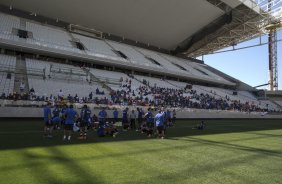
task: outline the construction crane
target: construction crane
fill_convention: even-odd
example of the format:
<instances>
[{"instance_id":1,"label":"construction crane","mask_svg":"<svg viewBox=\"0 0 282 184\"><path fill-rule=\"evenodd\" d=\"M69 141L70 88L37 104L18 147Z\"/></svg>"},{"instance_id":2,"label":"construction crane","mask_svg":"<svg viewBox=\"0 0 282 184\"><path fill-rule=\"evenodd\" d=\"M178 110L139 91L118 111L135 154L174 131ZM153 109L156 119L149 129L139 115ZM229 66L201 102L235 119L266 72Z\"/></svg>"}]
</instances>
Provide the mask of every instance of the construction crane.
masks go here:
<instances>
[{"instance_id":1,"label":"construction crane","mask_svg":"<svg viewBox=\"0 0 282 184\"><path fill-rule=\"evenodd\" d=\"M278 89L278 67L277 48L277 30L281 27L281 23L277 20L273 20L271 19L270 18L269 23L265 28L269 33L268 34L268 45L269 65L269 90L272 91L277 91ZM272 0L268 0L267 10L271 15L274 5L274 4Z\"/></svg>"},{"instance_id":2,"label":"construction crane","mask_svg":"<svg viewBox=\"0 0 282 184\"><path fill-rule=\"evenodd\" d=\"M265 28L264 28L268 33L268 46L269 66L269 90L272 91L277 91L278 89L278 68L277 47L277 30L281 28L282 26L281 19L281 15L277 15L277 12L280 13L281 14L281 0L258 0L259 5L260 4L264 4L264 11L268 12L270 16L270 17ZM280 9L277 11L277 6Z\"/></svg>"},{"instance_id":3,"label":"construction crane","mask_svg":"<svg viewBox=\"0 0 282 184\"><path fill-rule=\"evenodd\" d=\"M281 23L271 23L273 24L269 24L265 29L269 31L268 36L268 46L269 64L269 90L272 91L277 91L278 89L278 67L277 48L277 29L281 27Z\"/></svg>"}]
</instances>

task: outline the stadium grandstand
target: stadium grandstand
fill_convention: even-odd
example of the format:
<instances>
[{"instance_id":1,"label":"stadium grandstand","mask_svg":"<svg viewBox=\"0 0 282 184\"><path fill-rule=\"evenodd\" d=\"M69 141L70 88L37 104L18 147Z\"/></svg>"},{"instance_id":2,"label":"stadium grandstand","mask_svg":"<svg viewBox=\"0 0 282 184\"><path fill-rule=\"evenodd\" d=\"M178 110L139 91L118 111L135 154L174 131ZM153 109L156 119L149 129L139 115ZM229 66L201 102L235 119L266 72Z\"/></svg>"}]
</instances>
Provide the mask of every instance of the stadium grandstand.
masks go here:
<instances>
[{"instance_id":1,"label":"stadium grandstand","mask_svg":"<svg viewBox=\"0 0 282 184\"><path fill-rule=\"evenodd\" d=\"M135 19L129 19L120 14L115 20L121 20L118 27L113 28L109 27L111 20L109 16L102 20L89 20L85 17L71 20L72 11L61 12L60 19L50 15L52 1L41 10L42 5L26 6L30 3L3 1L0 14L1 22L1 66L2 70L1 91L2 107L11 107L23 104L30 104L34 105L35 101L47 101L51 98L55 102L60 89L66 99L74 99L78 105L86 102L92 105L122 105L127 104L131 105L154 106L164 105L172 108L191 109L199 109L251 112L259 114L266 111L280 111L280 103L265 98L253 88L207 65L202 61L190 58L189 55L196 56L200 53L221 49L224 45L215 47L208 51L202 47L191 54L188 48L182 49L190 44L195 49L197 45L205 41L204 37L199 40L201 34L217 36L217 32L233 26L238 19L247 18L245 14L242 18L237 15L238 11L245 11L253 16L249 21L264 21L266 14L252 1L235 2L231 1L203 1L188 3L191 9L188 13L197 16L197 22L188 26L179 22L170 28L165 28L166 23L158 20L158 25L152 25L155 20L149 21L141 21L144 25L138 24L136 28L132 24ZM245 38L246 34L242 34L236 41L237 42L247 39L258 34L259 30L245 30L250 35ZM162 18L172 22L168 19L179 19L180 13L169 17L168 15L156 16L155 19ZM172 90L181 91L179 95L170 94L162 97L161 91ZM209 15L201 17L197 15L197 7L206 9ZM95 10L92 17L101 17L101 11ZM140 9L145 8L146 4L138 4L139 14L143 14ZM231 31L221 32L217 40ZM139 92L141 87L146 88L146 93ZM122 98L117 96L116 92L125 94ZM103 95L97 94L96 90L103 90ZM103 7L106 3L99 2L98 7ZM204 33L207 28L215 33ZM191 37L189 43L185 44L188 40L187 35ZM184 21L194 21L193 16L190 19ZM123 8L130 12L135 10ZM36 12L37 8L43 12ZM130 80L130 84L123 83ZM90 92L92 98L88 99ZM130 3L124 3L129 7ZM150 34L143 31L150 31ZM30 12L30 8L35 10ZM58 7L62 6L59 2ZM154 14L157 12L148 12ZM184 99L186 103L182 103Z\"/></svg>"},{"instance_id":2,"label":"stadium grandstand","mask_svg":"<svg viewBox=\"0 0 282 184\"><path fill-rule=\"evenodd\" d=\"M180 137L179 133L186 134L184 121L202 121L200 125L196 125L193 129L204 129L206 125L203 121L207 119L238 120L246 121L252 119L259 121L271 119L276 127L282 116L282 92L278 91L277 57L272 55L276 60L271 60L270 91L259 90L208 65L203 61L196 58L266 34L275 35L276 30L282 28L282 1L224 0L181 0L173 1L165 0L141 1L123 0L119 1L101 0L85 1L63 0L0 0L0 119L7 121L16 118L36 119L44 117L43 110L48 106L53 109L67 105L84 113L87 106L99 119L99 127L106 117L111 120L116 119L114 110L121 114L129 112L131 121L135 109L153 110L154 117L162 109L172 114L167 121L172 123L176 119L182 121L182 130L176 131L177 127L170 132ZM81 175L84 179L63 180L33 179L33 183L91 183L93 176ZM93 183L141 183L138 180L121 177L118 182L101 173L104 178ZM264 152L281 157L281 152L268 151L258 148L256 150L241 146L241 151ZM162 179L151 179L152 183L174 183L174 181ZM2 148L6 150L14 145L25 148L28 144L12 143ZM251 183L259 180L249 180L245 179L236 183ZM70 163L68 167L75 167L74 171L79 173L79 166ZM45 142L43 146L50 146L62 144ZM223 143L199 141L196 143L213 143L223 146ZM41 146L37 139L31 147ZM81 135L86 137L86 132L80 127ZM33 157L32 153L27 151L23 155ZM139 131L141 124L135 129L135 124L131 129ZM216 178L207 183L219 183ZM129 139L122 134L120 141ZM0 130L0 138L7 134ZM192 179L191 183L205 183ZM176 181L175 183L190 183L186 181ZM131 132L129 136L139 140ZM234 183L227 179L221 182ZM146 178L145 183L150 182L150 178ZM21 183L16 178L13 183ZM223 133L212 129L211 132ZM108 115L101 115L105 110ZM233 147L230 142L226 147ZM271 44L278 40L270 40ZM164 138L164 133L158 136ZM52 148L55 154L57 148ZM238 126L245 126L239 122ZM32 180L25 179L26 183ZM147 132L149 138L152 134ZM0 166L0 171L5 168ZM116 137L115 132L111 136ZM124 127L123 116L122 125Z\"/></svg>"}]
</instances>

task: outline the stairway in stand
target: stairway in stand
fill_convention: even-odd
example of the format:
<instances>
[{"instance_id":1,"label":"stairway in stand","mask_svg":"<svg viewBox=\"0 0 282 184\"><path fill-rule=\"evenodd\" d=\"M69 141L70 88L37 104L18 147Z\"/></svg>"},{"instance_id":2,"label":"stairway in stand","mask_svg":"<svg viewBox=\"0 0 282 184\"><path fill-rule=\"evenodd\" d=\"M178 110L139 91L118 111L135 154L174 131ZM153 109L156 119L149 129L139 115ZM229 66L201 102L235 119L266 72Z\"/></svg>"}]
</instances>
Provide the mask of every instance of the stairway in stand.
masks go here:
<instances>
[{"instance_id":1,"label":"stairway in stand","mask_svg":"<svg viewBox=\"0 0 282 184\"><path fill-rule=\"evenodd\" d=\"M90 71L86 69L82 69L86 72L86 74L90 76L90 80L93 82L95 82L99 84L105 89L109 92L113 91L113 89L109 86L106 84L107 83L100 80L100 79L90 72L88 72Z\"/></svg>"},{"instance_id":2,"label":"stairway in stand","mask_svg":"<svg viewBox=\"0 0 282 184\"><path fill-rule=\"evenodd\" d=\"M16 64L15 74L14 85L14 92L20 93L20 88L22 82L24 85L24 89L23 93L28 93L29 91L29 86L27 74L26 62L24 57L19 55L18 57L17 55Z\"/></svg>"}]
</instances>

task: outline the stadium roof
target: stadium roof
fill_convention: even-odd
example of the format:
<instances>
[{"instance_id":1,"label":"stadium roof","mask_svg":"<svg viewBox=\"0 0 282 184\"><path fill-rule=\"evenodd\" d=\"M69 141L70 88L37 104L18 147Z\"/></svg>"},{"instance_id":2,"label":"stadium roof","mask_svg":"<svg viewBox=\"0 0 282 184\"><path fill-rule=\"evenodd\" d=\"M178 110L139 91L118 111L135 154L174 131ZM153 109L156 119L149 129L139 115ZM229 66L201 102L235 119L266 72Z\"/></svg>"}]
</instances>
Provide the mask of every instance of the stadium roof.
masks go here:
<instances>
[{"instance_id":1,"label":"stadium roof","mask_svg":"<svg viewBox=\"0 0 282 184\"><path fill-rule=\"evenodd\" d=\"M257 4L251 0L174 0L152 0L148 1L118 0L84 0L84 1L70 0L1 0L0 5L10 8L12 12L15 9L28 12L32 15L44 16L61 21L96 29L103 32L105 37L119 39L124 42L137 43L141 43L150 47L168 51L176 54L195 57L200 55L209 53L261 34L257 23L265 19L265 15Z\"/></svg>"}]
</instances>

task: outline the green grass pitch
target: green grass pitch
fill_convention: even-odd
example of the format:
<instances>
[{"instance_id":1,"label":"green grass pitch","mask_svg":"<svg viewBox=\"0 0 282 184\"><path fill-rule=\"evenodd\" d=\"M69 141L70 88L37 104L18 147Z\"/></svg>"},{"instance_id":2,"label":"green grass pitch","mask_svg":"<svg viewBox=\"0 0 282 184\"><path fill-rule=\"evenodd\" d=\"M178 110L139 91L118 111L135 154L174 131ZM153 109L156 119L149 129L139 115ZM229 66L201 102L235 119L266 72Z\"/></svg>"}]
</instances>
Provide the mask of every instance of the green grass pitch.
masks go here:
<instances>
[{"instance_id":1,"label":"green grass pitch","mask_svg":"<svg viewBox=\"0 0 282 184\"><path fill-rule=\"evenodd\" d=\"M77 133L70 143L62 141L62 132L56 132L53 139L43 138L42 131L43 122L39 120L1 120L0 125L0 183L11 184L43 184L47 183L54 184L64 183L69 184L83 183L124 184L146 183L175 184L181 183L198 184L211 184L215 183L230 184L234 183L243 184L273 184L282 183L282 120L207 120L207 127L205 131L192 130L193 125L199 122L195 120L178 121L176 126L168 130L168 134L166 139L147 138L143 135L133 131L121 133L115 138L108 137L98 138L94 132L89 132L89 140L76 140Z\"/></svg>"}]
</instances>

